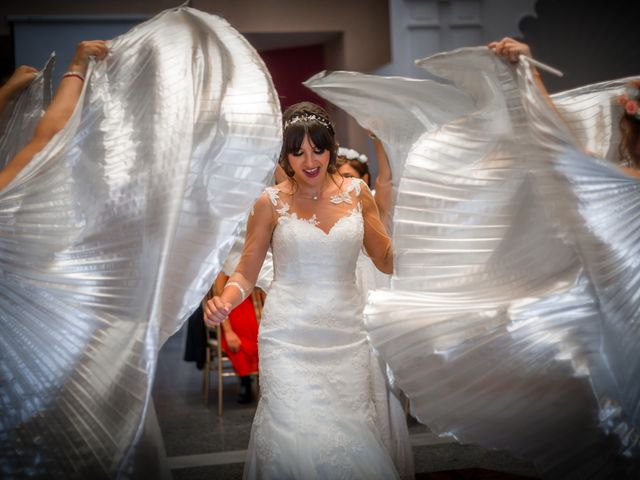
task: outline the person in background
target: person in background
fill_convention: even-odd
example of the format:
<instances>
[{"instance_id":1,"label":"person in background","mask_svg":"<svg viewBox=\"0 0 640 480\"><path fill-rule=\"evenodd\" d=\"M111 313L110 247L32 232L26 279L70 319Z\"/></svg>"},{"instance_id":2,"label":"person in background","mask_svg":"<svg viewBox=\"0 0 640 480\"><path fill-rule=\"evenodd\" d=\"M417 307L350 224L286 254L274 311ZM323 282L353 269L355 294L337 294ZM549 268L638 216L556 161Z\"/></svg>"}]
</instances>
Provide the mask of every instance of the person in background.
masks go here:
<instances>
[{"instance_id":1,"label":"person in background","mask_svg":"<svg viewBox=\"0 0 640 480\"><path fill-rule=\"evenodd\" d=\"M621 95L614 100L621 105L624 110L619 122L619 126L621 134L621 141L618 147L620 168L626 173L635 177L640 177L640 79L629 82L626 94ZM512 63L518 63L520 55L531 56L531 51L529 45L506 36L502 40L490 42L487 46L502 58ZM561 116L548 93L540 75L536 68L532 67L536 81L541 91L546 97L557 113Z\"/></svg>"},{"instance_id":2,"label":"person in background","mask_svg":"<svg viewBox=\"0 0 640 480\"><path fill-rule=\"evenodd\" d=\"M41 151L58 132L63 129L75 109L78 100L81 94L91 55L98 60L104 59L108 53L107 42L102 40L81 41L77 46L75 54L67 70L51 103L38 123L32 140L10 160L0 172L0 190L6 187L31 160L37 153ZM0 107L4 108L10 96L25 88L34 77L35 70L30 67L20 67L5 85L0 101Z\"/></svg>"},{"instance_id":3,"label":"person in background","mask_svg":"<svg viewBox=\"0 0 640 480\"><path fill-rule=\"evenodd\" d=\"M638 176L640 171L640 79L631 81L627 88L627 93L617 97L617 103L624 108L624 114L620 117L619 126L622 137L618 148L619 158L627 173Z\"/></svg>"},{"instance_id":4,"label":"person in background","mask_svg":"<svg viewBox=\"0 0 640 480\"><path fill-rule=\"evenodd\" d=\"M221 324L222 341L222 349L229 358L235 371L240 378L240 391L236 401L241 404L253 402L252 379L251 375L258 373L258 323L252 297L248 296L239 305L229 312L228 319ZM222 272L217 276L214 286L214 291L218 296L223 290L229 277Z\"/></svg>"},{"instance_id":5,"label":"person in background","mask_svg":"<svg viewBox=\"0 0 640 480\"><path fill-rule=\"evenodd\" d=\"M375 181L375 187L372 191L380 216L389 233L391 229L392 191L392 174L387 155L379 138L373 132L367 131L368 135L374 143L378 169ZM371 188L371 178L367 156L352 149L340 147L338 150L336 165L339 173L346 178L357 178L361 179Z\"/></svg>"},{"instance_id":6,"label":"person in background","mask_svg":"<svg viewBox=\"0 0 640 480\"><path fill-rule=\"evenodd\" d=\"M368 164L368 157L352 149L341 147L338 148L336 164L339 173L346 178L357 178L362 179L370 188L370 174Z\"/></svg>"},{"instance_id":7,"label":"person in background","mask_svg":"<svg viewBox=\"0 0 640 480\"><path fill-rule=\"evenodd\" d=\"M38 73L38 70L30 66L23 65L17 68L6 82L0 88L0 114L2 114L11 100L21 93L36 77Z\"/></svg>"}]
</instances>

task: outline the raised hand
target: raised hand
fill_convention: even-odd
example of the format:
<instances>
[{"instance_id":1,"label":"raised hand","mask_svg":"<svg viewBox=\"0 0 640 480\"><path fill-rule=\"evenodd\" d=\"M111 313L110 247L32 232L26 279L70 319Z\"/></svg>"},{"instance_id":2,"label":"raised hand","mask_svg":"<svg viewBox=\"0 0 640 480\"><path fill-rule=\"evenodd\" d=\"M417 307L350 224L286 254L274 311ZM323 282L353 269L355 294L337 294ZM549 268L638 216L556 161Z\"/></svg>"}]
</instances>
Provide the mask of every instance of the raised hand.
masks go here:
<instances>
[{"instance_id":1,"label":"raised hand","mask_svg":"<svg viewBox=\"0 0 640 480\"><path fill-rule=\"evenodd\" d=\"M494 41L488 44L488 48L493 49L497 55L512 63L517 63L520 55L531 56L531 52L529 46L526 44L515 40L509 37L506 37L499 41Z\"/></svg>"},{"instance_id":2,"label":"raised hand","mask_svg":"<svg viewBox=\"0 0 640 480\"><path fill-rule=\"evenodd\" d=\"M108 53L109 49L106 41L102 40L93 40L89 41L83 41L78 44L74 56L68 70L84 74L85 73L89 63L90 57L93 56L98 60L104 59Z\"/></svg>"},{"instance_id":3,"label":"raised hand","mask_svg":"<svg viewBox=\"0 0 640 480\"><path fill-rule=\"evenodd\" d=\"M30 66L22 65L16 69L4 86L11 95L14 95L20 92L28 86L35 78L37 76L38 70Z\"/></svg>"}]
</instances>

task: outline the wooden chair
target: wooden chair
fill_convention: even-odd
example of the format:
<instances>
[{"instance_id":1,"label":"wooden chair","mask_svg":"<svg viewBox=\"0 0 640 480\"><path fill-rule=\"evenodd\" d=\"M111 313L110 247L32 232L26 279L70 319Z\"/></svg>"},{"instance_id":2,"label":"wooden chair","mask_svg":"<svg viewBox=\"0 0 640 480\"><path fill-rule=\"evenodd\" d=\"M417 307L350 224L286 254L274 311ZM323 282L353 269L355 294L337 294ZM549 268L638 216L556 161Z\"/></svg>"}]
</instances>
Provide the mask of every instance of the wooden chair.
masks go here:
<instances>
[{"instance_id":1,"label":"wooden chair","mask_svg":"<svg viewBox=\"0 0 640 480\"><path fill-rule=\"evenodd\" d=\"M205 406L209 406L210 378L211 372L216 372L217 382L217 415L222 417L223 409L223 381L225 377L237 377L230 360L223 350L221 341L222 329L219 325L212 329L207 327L206 337L207 341L205 357L205 362L203 370L203 386L204 402ZM252 291L251 296L253 303L256 319L259 324L261 316L264 300L264 292L257 288ZM206 297L205 301L213 296L213 288ZM258 378L258 371L250 373L250 375Z\"/></svg>"}]
</instances>

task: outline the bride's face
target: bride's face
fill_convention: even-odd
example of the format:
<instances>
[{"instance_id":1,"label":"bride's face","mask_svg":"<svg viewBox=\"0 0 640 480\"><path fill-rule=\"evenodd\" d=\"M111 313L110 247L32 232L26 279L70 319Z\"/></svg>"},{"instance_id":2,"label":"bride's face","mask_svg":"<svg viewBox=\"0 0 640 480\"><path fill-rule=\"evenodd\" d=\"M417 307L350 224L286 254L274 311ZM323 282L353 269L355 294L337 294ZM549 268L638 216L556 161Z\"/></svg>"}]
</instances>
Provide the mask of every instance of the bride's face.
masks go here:
<instances>
[{"instance_id":1,"label":"bride's face","mask_svg":"<svg viewBox=\"0 0 640 480\"><path fill-rule=\"evenodd\" d=\"M294 178L298 181L313 186L322 184L326 175L330 157L330 151L325 149L321 149L313 145L310 140L308 135L305 136L299 150L288 154L288 160L294 172Z\"/></svg>"}]
</instances>

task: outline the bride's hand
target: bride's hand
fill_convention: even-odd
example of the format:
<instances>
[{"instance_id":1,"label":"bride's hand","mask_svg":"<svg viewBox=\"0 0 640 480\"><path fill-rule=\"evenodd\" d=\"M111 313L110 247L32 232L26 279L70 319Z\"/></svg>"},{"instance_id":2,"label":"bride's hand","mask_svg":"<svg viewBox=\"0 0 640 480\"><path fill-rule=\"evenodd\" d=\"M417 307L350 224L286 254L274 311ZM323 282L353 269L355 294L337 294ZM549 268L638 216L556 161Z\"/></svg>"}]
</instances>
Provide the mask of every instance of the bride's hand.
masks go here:
<instances>
[{"instance_id":1,"label":"bride's hand","mask_svg":"<svg viewBox=\"0 0 640 480\"><path fill-rule=\"evenodd\" d=\"M205 303L204 308L204 319L205 323L208 327L213 328L225 321L231 309L231 304L222 301L222 299L218 296L214 296Z\"/></svg>"}]
</instances>

